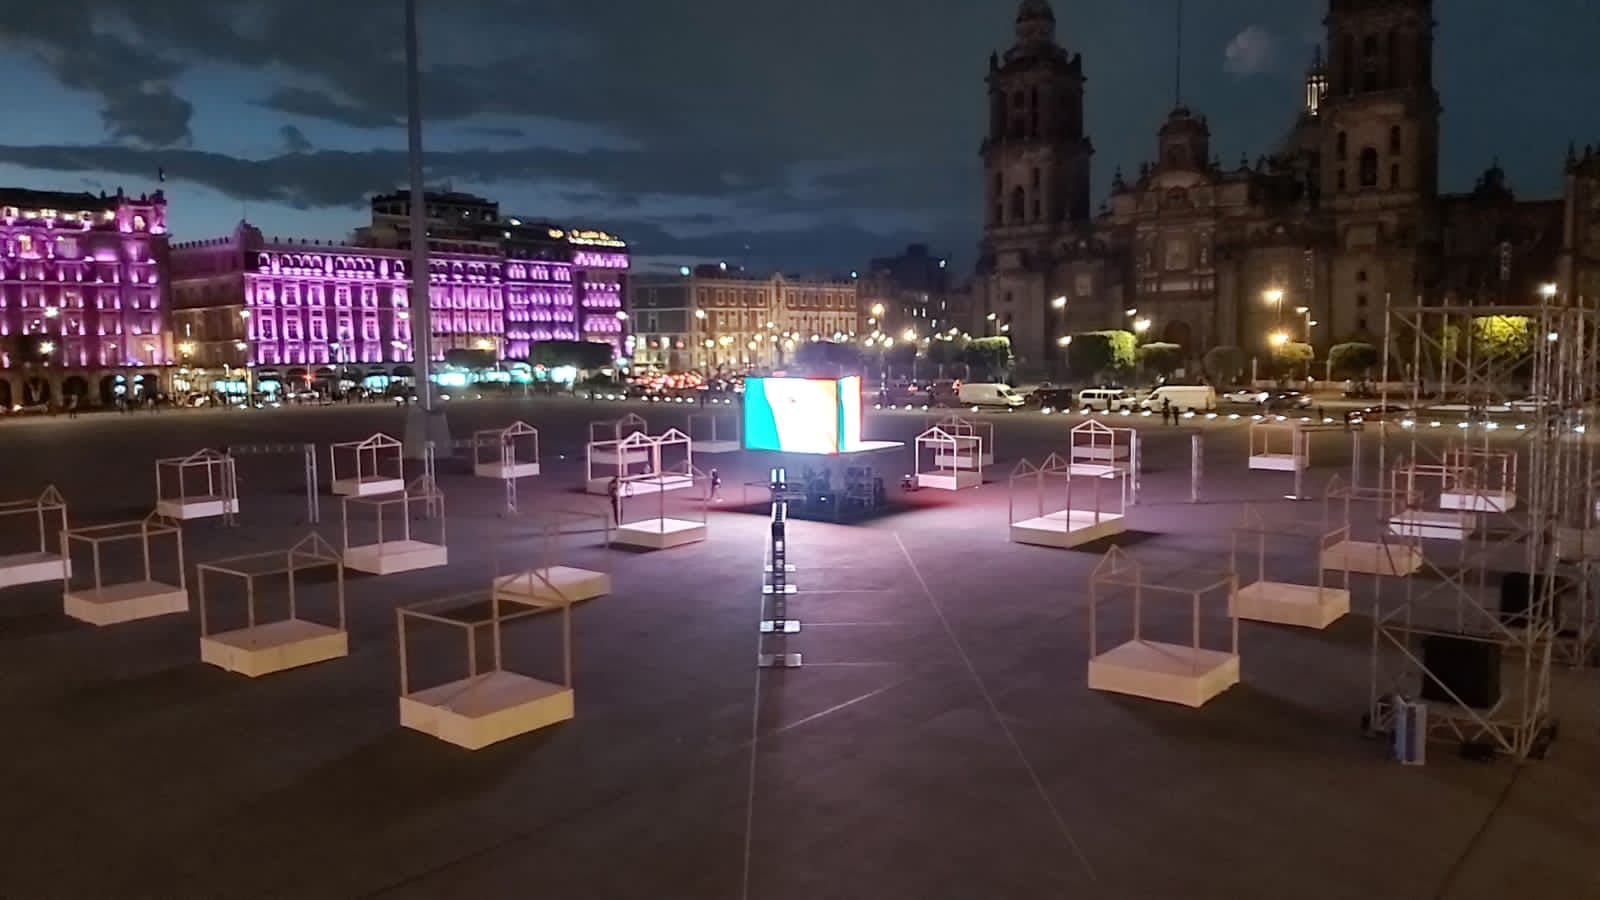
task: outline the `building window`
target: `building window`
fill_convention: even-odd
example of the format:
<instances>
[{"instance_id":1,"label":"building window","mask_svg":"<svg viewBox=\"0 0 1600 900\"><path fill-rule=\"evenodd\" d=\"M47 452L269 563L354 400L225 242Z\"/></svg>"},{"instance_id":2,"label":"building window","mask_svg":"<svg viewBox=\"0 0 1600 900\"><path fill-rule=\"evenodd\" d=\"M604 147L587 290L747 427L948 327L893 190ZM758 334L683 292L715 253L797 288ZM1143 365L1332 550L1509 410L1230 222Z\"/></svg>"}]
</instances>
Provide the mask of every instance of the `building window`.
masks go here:
<instances>
[{"instance_id":1,"label":"building window","mask_svg":"<svg viewBox=\"0 0 1600 900\"><path fill-rule=\"evenodd\" d=\"M1348 137L1346 133L1342 131L1338 133L1336 141L1336 160L1343 161L1347 159L1348 147Z\"/></svg>"},{"instance_id":2,"label":"building window","mask_svg":"<svg viewBox=\"0 0 1600 900\"><path fill-rule=\"evenodd\" d=\"M1368 297L1364 294L1358 294L1356 298L1356 306L1359 308L1366 308L1368 305ZM1365 273L1360 273L1364 276Z\"/></svg>"},{"instance_id":3,"label":"building window","mask_svg":"<svg viewBox=\"0 0 1600 900\"><path fill-rule=\"evenodd\" d=\"M1378 187L1378 151L1372 147L1362 149L1359 162L1359 184L1362 189Z\"/></svg>"},{"instance_id":4,"label":"building window","mask_svg":"<svg viewBox=\"0 0 1600 900\"><path fill-rule=\"evenodd\" d=\"M1389 136L1389 152L1392 154L1399 154L1402 149L1402 135L1400 126L1396 125L1390 127Z\"/></svg>"},{"instance_id":5,"label":"building window","mask_svg":"<svg viewBox=\"0 0 1600 900\"><path fill-rule=\"evenodd\" d=\"M1366 283L1368 280L1368 275L1366 270L1358 270L1356 277L1356 281L1359 283Z\"/></svg>"},{"instance_id":6,"label":"building window","mask_svg":"<svg viewBox=\"0 0 1600 900\"><path fill-rule=\"evenodd\" d=\"M1366 333L1368 329L1368 320L1364 317L1362 317L1357 319L1357 332Z\"/></svg>"},{"instance_id":7,"label":"building window","mask_svg":"<svg viewBox=\"0 0 1600 900\"><path fill-rule=\"evenodd\" d=\"M1020 186L1012 189L1010 204L1010 224L1019 224L1023 221L1026 210L1026 197L1024 189Z\"/></svg>"},{"instance_id":8,"label":"building window","mask_svg":"<svg viewBox=\"0 0 1600 900\"><path fill-rule=\"evenodd\" d=\"M1346 190L1347 186L1347 181L1346 172L1342 169L1337 172L1337 188L1340 192Z\"/></svg>"},{"instance_id":9,"label":"building window","mask_svg":"<svg viewBox=\"0 0 1600 900\"><path fill-rule=\"evenodd\" d=\"M1183 239L1168 239L1165 245L1164 268L1169 271L1180 271L1189 268L1189 246L1187 241Z\"/></svg>"},{"instance_id":10,"label":"building window","mask_svg":"<svg viewBox=\"0 0 1600 900\"><path fill-rule=\"evenodd\" d=\"M1398 189L1400 185L1400 166L1397 164L1391 164L1390 171L1390 189Z\"/></svg>"}]
</instances>

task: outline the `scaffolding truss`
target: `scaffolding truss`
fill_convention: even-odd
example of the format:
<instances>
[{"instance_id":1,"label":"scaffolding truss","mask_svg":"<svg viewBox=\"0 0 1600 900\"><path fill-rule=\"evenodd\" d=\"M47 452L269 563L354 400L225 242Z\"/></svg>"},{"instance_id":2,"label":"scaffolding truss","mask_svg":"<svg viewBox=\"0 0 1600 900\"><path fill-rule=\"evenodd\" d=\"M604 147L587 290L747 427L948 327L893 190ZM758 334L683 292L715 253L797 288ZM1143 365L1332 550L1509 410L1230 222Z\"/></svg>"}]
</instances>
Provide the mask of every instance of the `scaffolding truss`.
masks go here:
<instances>
[{"instance_id":1,"label":"scaffolding truss","mask_svg":"<svg viewBox=\"0 0 1600 900\"><path fill-rule=\"evenodd\" d=\"M1381 419L1378 470L1391 472L1379 540L1421 543L1426 578L1405 579L1396 587L1375 581L1368 729L1393 732L1406 704L1428 701L1427 735L1459 742L1466 753L1500 752L1520 760L1542 756L1556 729L1551 713L1551 667L1556 660L1585 665L1595 659L1594 556L1586 542L1595 520L1596 448L1584 435L1594 426L1596 400L1600 398L1600 308L1592 301L1549 295L1528 305L1431 304L1388 311L1385 361L1385 407L1390 405L1389 357L1403 360L1404 397L1413 415L1397 424ZM1438 430L1419 427L1430 406L1466 411L1455 437L1441 445Z\"/></svg>"},{"instance_id":2,"label":"scaffolding truss","mask_svg":"<svg viewBox=\"0 0 1600 900\"><path fill-rule=\"evenodd\" d=\"M33 519L33 540L28 541L26 550L7 548L0 549L0 588L42 582L63 580L70 575L70 557L66 550L63 535L68 529L67 506L63 497L53 485L49 485L36 498L0 502L0 520L8 524L21 521L26 517Z\"/></svg>"},{"instance_id":3,"label":"scaffolding truss","mask_svg":"<svg viewBox=\"0 0 1600 900\"><path fill-rule=\"evenodd\" d=\"M229 671L253 677L348 656L343 559L338 551L314 532L287 549L216 560L196 566L196 585L200 622L201 661ZM304 575L320 570L332 570L332 603L312 612L316 591L307 592ZM242 592L243 621L225 611L220 620L210 607L219 592L238 600Z\"/></svg>"},{"instance_id":4,"label":"scaffolding truss","mask_svg":"<svg viewBox=\"0 0 1600 900\"><path fill-rule=\"evenodd\" d=\"M232 526L239 509L235 461L230 455L207 448L184 457L156 460L156 512L171 519L180 520L221 517L225 525Z\"/></svg>"}]
</instances>

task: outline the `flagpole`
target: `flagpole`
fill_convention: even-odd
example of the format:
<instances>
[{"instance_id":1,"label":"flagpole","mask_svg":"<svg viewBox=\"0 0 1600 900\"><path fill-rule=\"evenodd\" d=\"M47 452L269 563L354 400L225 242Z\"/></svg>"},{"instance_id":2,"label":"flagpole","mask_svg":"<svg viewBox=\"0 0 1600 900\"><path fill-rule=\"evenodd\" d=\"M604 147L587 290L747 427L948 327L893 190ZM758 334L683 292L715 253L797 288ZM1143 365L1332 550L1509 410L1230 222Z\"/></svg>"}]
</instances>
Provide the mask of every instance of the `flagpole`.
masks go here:
<instances>
[{"instance_id":1,"label":"flagpole","mask_svg":"<svg viewBox=\"0 0 1600 900\"><path fill-rule=\"evenodd\" d=\"M427 459L430 446L434 457L442 458L451 456L451 439L443 411L435 409L435 389L431 378L432 346L431 302L426 203L424 178L417 11L417 0L405 0L405 39L408 117L409 229L411 257L410 302L411 348L419 405L408 411L404 453L411 459Z\"/></svg>"}]
</instances>

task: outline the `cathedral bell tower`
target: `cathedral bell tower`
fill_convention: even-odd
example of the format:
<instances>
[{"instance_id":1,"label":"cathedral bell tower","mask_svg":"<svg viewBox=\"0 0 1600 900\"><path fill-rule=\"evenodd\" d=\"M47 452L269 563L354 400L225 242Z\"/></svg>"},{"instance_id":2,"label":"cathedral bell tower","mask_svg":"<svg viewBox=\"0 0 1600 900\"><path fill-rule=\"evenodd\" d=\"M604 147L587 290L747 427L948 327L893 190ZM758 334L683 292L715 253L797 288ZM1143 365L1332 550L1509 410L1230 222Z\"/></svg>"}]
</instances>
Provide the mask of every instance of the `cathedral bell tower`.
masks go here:
<instances>
[{"instance_id":1,"label":"cathedral bell tower","mask_svg":"<svg viewBox=\"0 0 1600 900\"><path fill-rule=\"evenodd\" d=\"M989 127L981 149L986 181L983 237L978 268L985 312L994 314L989 332L1009 334L1020 358L1047 355L1029 343L1040 336L1053 250L1063 239L1088 223L1090 212L1090 160L1094 149L1084 133L1084 78L1081 56L1068 53L1056 40L1056 18L1047 0L1022 0L1015 19L1015 44L1002 54L991 55L988 75ZM1016 329L1004 328L1015 320Z\"/></svg>"}]
</instances>

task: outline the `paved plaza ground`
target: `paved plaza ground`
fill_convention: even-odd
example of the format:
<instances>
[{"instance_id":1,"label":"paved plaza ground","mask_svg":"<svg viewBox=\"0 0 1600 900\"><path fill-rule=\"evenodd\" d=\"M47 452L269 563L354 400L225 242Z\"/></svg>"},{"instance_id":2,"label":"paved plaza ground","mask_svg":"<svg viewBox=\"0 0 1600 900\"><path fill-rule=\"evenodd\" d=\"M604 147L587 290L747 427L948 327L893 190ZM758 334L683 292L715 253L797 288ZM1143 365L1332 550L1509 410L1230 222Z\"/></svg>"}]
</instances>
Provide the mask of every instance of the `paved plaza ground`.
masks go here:
<instances>
[{"instance_id":1,"label":"paved plaza ground","mask_svg":"<svg viewBox=\"0 0 1600 900\"><path fill-rule=\"evenodd\" d=\"M1436 744L1425 767L1400 767L1358 727L1368 699L1372 578L1355 578L1356 613L1322 633L1250 623L1241 625L1242 683L1198 710L1087 690L1088 576L1108 544L1067 552L1008 543L1008 476L1016 461L1066 449L1066 416L998 415L997 464L979 491L900 493L910 449L877 458L898 510L857 526L797 521L789 529L804 668L761 672L755 666L766 518L714 506L706 542L650 555L605 550L592 529L563 538L563 562L609 572L614 591L575 609L576 719L472 753L398 726L395 606L486 587L493 573L539 563L556 510L603 511L605 500L580 493L588 422L638 410L654 429L684 425L685 406L506 400L460 404L449 411L456 436L525 419L539 428L544 474L523 484L520 516L504 515L499 485L472 477L461 459L439 463L451 547L449 567L401 575L349 577L350 657L251 681L199 663L195 612L97 629L62 616L59 584L0 591L0 898L442 897L972 900L976 898L1600 898L1600 743L1595 672L1560 669L1554 678L1561 736L1543 762L1468 762ZM58 484L78 525L140 517L154 504L153 460L209 446L347 440L402 430L403 410L366 406L235 412L162 413L0 423L0 480L7 500ZM1250 502L1278 521L1319 519L1323 504L1283 502L1290 475L1246 471L1247 423L1193 421L1206 446L1201 504L1190 501L1190 429L1137 420L1146 435L1144 492L1119 543L1157 577L1188 580L1227 569L1230 530ZM241 456L238 527L203 521L184 528L188 563L286 546L307 532L298 457ZM757 453L698 460L721 469L730 503L775 460ZM867 437L908 441L925 425L921 412L868 414ZM1318 435L1311 486L1348 467L1349 437ZM1313 577L1314 548L1281 540L1269 562L1287 577ZM1185 642L1189 610L1184 602L1147 611L1147 626ZM339 504L323 496L321 533L338 543ZM552 637L542 622L525 633L534 646Z\"/></svg>"}]
</instances>

